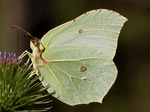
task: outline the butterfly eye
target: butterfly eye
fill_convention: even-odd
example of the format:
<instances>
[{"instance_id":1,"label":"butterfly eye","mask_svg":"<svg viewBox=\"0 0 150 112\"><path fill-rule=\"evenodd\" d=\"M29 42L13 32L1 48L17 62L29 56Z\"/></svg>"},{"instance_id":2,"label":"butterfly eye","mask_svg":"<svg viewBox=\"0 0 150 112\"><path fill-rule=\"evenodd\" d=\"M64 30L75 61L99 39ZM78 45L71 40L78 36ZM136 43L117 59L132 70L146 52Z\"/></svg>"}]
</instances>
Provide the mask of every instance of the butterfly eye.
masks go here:
<instances>
[{"instance_id":1,"label":"butterfly eye","mask_svg":"<svg viewBox=\"0 0 150 112\"><path fill-rule=\"evenodd\" d=\"M34 45L34 46L38 46L39 45L39 41L37 37L35 37L32 39L31 40Z\"/></svg>"},{"instance_id":2,"label":"butterfly eye","mask_svg":"<svg viewBox=\"0 0 150 112\"><path fill-rule=\"evenodd\" d=\"M38 42L34 42L34 45L37 46L38 44Z\"/></svg>"}]
</instances>

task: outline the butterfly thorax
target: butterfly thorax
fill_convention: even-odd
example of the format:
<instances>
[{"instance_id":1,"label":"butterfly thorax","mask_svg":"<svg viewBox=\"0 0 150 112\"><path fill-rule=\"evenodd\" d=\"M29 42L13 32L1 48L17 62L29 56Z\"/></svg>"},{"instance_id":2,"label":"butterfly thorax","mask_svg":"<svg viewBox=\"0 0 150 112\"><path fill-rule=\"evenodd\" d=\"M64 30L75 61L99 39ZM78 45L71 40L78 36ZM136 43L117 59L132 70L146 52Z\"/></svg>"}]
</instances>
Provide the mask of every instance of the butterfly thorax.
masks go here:
<instances>
[{"instance_id":1,"label":"butterfly thorax","mask_svg":"<svg viewBox=\"0 0 150 112\"><path fill-rule=\"evenodd\" d=\"M35 38L30 40L30 46L32 50L33 59L32 57L31 59L33 63L33 68L36 69L40 66L44 66L45 64L49 63L49 62L43 59L42 56L42 52L44 51L44 47L42 46L41 45L40 40L35 37Z\"/></svg>"}]
</instances>

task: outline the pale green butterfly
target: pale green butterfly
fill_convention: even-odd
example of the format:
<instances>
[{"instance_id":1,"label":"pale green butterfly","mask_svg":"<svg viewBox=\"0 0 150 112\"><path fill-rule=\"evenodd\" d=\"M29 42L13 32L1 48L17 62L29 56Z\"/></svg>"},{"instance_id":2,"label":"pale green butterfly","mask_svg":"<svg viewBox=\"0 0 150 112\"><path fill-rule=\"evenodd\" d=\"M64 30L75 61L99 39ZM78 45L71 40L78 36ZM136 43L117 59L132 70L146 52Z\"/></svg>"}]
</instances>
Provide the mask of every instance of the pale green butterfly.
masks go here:
<instances>
[{"instance_id":1,"label":"pale green butterfly","mask_svg":"<svg viewBox=\"0 0 150 112\"><path fill-rule=\"evenodd\" d=\"M48 88L48 92L50 93L55 91L54 97L58 98L61 101L70 105L85 104L92 102L102 102L103 97L105 96L115 81L117 74L117 69L113 61L114 56L116 52L117 43L119 34L121 29L123 25L127 20L126 18L113 11L104 9L97 9L99 10L94 10L86 13L73 20L59 26L51 30L42 37L41 42L36 38L31 39L31 47L33 51L32 54L26 51L22 54L22 57L27 54L28 54L32 61L34 69L36 70L37 74L41 74L44 78L43 85L50 85L50 88Z\"/></svg>"}]
</instances>

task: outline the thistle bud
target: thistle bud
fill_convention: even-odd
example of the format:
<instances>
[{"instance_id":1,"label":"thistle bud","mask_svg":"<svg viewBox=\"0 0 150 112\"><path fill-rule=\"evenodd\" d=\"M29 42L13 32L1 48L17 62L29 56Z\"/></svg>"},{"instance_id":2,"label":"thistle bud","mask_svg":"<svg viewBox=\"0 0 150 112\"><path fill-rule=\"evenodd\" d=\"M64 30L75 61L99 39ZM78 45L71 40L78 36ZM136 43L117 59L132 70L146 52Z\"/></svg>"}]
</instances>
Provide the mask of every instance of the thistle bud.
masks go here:
<instances>
[{"instance_id":1,"label":"thistle bud","mask_svg":"<svg viewBox=\"0 0 150 112\"><path fill-rule=\"evenodd\" d=\"M49 96L48 92L46 91L47 87L44 87L39 79L39 76L36 75L31 66L25 65L24 65L21 60L23 59L18 59L15 53L8 53L4 52L3 54L0 52L0 95L0 112L12 112L16 111L33 110L36 112L37 111L46 111L50 109L51 108L50 103L51 101L48 96Z\"/></svg>"}]
</instances>

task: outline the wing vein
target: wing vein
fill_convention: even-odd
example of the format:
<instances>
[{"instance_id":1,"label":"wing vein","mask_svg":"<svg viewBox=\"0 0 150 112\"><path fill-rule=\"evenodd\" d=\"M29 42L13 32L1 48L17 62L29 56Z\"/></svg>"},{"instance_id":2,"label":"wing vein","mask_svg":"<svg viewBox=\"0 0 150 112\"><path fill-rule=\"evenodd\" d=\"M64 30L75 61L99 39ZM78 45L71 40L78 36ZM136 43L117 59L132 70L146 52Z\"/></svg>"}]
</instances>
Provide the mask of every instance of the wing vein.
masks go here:
<instances>
[{"instance_id":1,"label":"wing vein","mask_svg":"<svg viewBox=\"0 0 150 112\"><path fill-rule=\"evenodd\" d=\"M61 87L63 87L59 80L55 74L51 69L49 66L47 66L50 71L53 75Z\"/></svg>"},{"instance_id":2,"label":"wing vein","mask_svg":"<svg viewBox=\"0 0 150 112\"><path fill-rule=\"evenodd\" d=\"M57 42L70 37L71 36L67 36L70 35L77 33L76 32L76 31L75 29L72 33L68 33L68 34L69 35L64 34L66 35L62 38L59 38L53 42L52 41L51 45L55 45ZM119 34L121 32L112 31L114 30L101 29L86 29L85 27L84 31L103 31L115 33ZM48 45L47 43L46 47ZM79 28L80 28L80 27L79 26ZM62 35L61 34L61 36L62 36ZM53 37L54 37L54 36L53 35ZM49 43L50 43L50 42L49 41Z\"/></svg>"},{"instance_id":3,"label":"wing vein","mask_svg":"<svg viewBox=\"0 0 150 112\"><path fill-rule=\"evenodd\" d=\"M75 86L73 82L71 77L73 77L71 75L59 67L55 65L52 66L54 66L59 70L68 76L69 76L70 79L73 86L78 93L79 93L79 92ZM77 102L78 100L79 102L79 98L75 97ZM77 76L76 78L78 78Z\"/></svg>"},{"instance_id":4,"label":"wing vein","mask_svg":"<svg viewBox=\"0 0 150 112\"><path fill-rule=\"evenodd\" d=\"M60 70L64 73L70 77L71 81L71 82L73 86L76 90L79 94L79 92L77 88L76 88L73 82L71 77L76 78L77 78L83 82L86 86L86 87L90 89L91 92L92 93L96 96L97 96L90 88L90 87L87 86L83 80L84 79L78 78L80 77L76 77L72 75L71 75L59 67L54 65L56 68ZM93 82L92 79L91 81ZM90 99L89 95L88 96ZM80 63L81 63L81 62L80 61ZM88 78L87 77L87 79L88 79ZM90 79L89 78L89 80L90 80ZM77 97L76 96L76 98L77 98ZM79 99L78 98L78 100L79 100Z\"/></svg>"}]
</instances>

